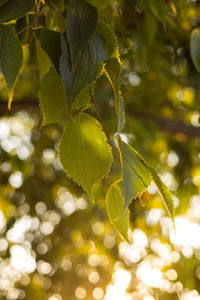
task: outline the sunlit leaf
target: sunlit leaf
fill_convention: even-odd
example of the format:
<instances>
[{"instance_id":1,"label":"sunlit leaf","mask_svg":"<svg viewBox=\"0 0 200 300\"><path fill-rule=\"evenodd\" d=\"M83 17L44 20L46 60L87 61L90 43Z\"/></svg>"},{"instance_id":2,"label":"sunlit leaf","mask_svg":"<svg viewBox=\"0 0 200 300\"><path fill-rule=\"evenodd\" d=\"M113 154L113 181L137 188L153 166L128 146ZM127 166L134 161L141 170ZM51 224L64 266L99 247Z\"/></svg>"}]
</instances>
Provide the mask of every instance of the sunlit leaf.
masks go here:
<instances>
[{"instance_id":1,"label":"sunlit leaf","mask_svg":"<svg viewBox=\"0 0 200 300\"><path fill-rule=\"evenodd\" d=\"M119 99L119 108L118 123L118 132L119 132L123 129L125 122L125 117L124 102L123 98L120 94Z\"/></svg>"},{"instance_id":2,"label":"sunlit leaf","mask_svg":"<svg viewBox=\"0 0 200 300\"><path fill-rule=\"evenodd\" d=\"M41 79L44 75L44 74L48 72L49 68L52 64L50 60L50 59L46 53L41 47L40 43L36 38L36 51L37 59L39 74L39 75Z\"/></svg>"},{"instance_id":3,"label":"sunlit leaf","mask_svg":"<svg viewBox=\"0 0 200 300\"><path fill-rule=\"evenodd\" d=\"M40 86L40 90L39 94L40 98L40 104L43 114L43 121L42 125L45 125L51 123L59 123L57 124L63 125L68 119L67 102L65 97L64 88L61 80L55 69L56 68L50 68L48 72L44 76L41 81Z\"/></svg>"},{"instance_id":4,"label":"sunlit leaf","mask_svg":"<svg viewBox=\"0 0 200 300\"><path fill-rule=\"evenodd\" d=\"M126 208L122 216L120 216L125 204L124 198L119 187L116 183L115 183L110 186L110 187L107 193L106 198L106 202L107 210L110 221L119 233L127 240L128 240L128 235L129 217L129 213L128 208Z\"/></svg>"},{"instance_id":5,"label":"sunlit leaf","mask_svg":"<svg viewBox=\"0 0 200 300\"><path fill-rule=\"evenodd\" d=\"M15 87L16 81L20 73L21 68L23 63L23 52L22 47L18 38L16 34L12 28L8 26L2 26L1 33L1 56L0 54L1 59L2 69L9 91L9 97L8 106L10 109L13 96L14 89Z\"/></svg>"},{"instance_id":6,"label":"sunlit leaf","mask_svg":"<svg viewBox=\"0 0 200 300\"><path fill-rule=\"evenodd\" d=\"M62 52L60 64L60 71L62 79L64 83L65 90L69 107L70 107L83 88L87 85L90 84L98 77L102 70L102 62L106 61L105 45L104 41L99 34L95 33L92 39L82 53L78 56L75 64L73 70L70 62L70 58L68 46L66 39L64 35L62 37Z\"/></svg>"},{"instance_id":7,"label":"sunlit leaf","mask_svg":"<svg viewBox=\"0 0 200 300\"><path fill-rule=\"evenodd\" d=\"M76 99L77 100L73 103L72 107L72 111L80 110L84 110L84 109L88 108L88 107L90 104L90 93L89 86L86 86L80 93Z\"/></svg>"},{"instance_id":8,"label":"sunlit leaf","mask_svg":"<svg viewBox=\"0 0 200 300\"><path fill-rule=\"evenodd\" d=\"M161 195L167 209L169 214L172 219L173 222L174 220L174 214L175 210L173 197L168 188L162 181L156 172L151 166L147 165L147 167L151 174L153 180L158 190Z\"/></svg>"},{"instance_id":9,"label":"sunlit leaf","mask_svg":"<svg viewBox=\"0 0 200 300\"><path fill-rule=\"evenodd\" d=\"M124 208L126 208L132 200L144 192L150 184L151 182L151 177L150 173L145 164L140 154L134 150L131 146L127 144L122 141L119 142L122 160L123 178L123 190L125 199L125 203Z\"/></svg>"},{"instance_id":10,"label":"sunlit leaf","mask_svg":"<svg viewBox=\"0 0 200 300\"><path fill-rule=\"evenodd\" d=\"M96 119L84 113L80 113L74 120L66 123L60 142L59 147L59 155L61 164L63 168L66 172L68 177L72 177L76 182L82 186L84 190L88 193L91 199L93 198L92 191L94 184L99 182L106 176L109 171L110 166L112 161L112 156L110 148L107 142L104 134L99 124Z\"/></svg>"},{"instance_id":11,"label":"sunlit leaf","mask_svg":"<svg viewBox=\"0 0 200 300\"><path fill-rule=\"evenodd\" d=\"M190 48L192 60L197 70L200 72L200 30L198 29L196 29L192 32L190 44Z\"/></svg>"},{"instance_id":12,"label":"sunlit leaf","mask_svg":"<svg viewBox=\"0 0 200 300\"><path fill-rule=\"evenodd\" d=\"M106 43L106 49L107 59L112 59L110 58L116 57L120 63L119 51L118 46L118 41L116 36L112 28L107 24L101 20L99 20L97 26L97 30L99 34L101 34L104 39Z\"/></svg>"},{"instance_id":13,"label":"sunlit leaf","mask_svg":"<svg viewBox=\"0 0 200 300\"><path fill-rule=\"evenodd\" d=\"M97 12L96 8L84 0L71 0L67 9L67 34L67 38L69 45L71 55L72 65L73 66L78 55L85 47L91 39L95 32L97 20Z\"/></svg>"},{"instance_id":14,"label":"sunlit leaf","mask_svg":"<svg viewBox=\"0 0 200 300\"><path fill-rule=\"evenodd\" d=\"M115 57L106 62L105 67L105 73L109 80L113 89L114 93L115 104L116 114L119 119L119 105L120 87L120 75L121 67L119 62L117 58Z\"/></svg>"}]
</instances>

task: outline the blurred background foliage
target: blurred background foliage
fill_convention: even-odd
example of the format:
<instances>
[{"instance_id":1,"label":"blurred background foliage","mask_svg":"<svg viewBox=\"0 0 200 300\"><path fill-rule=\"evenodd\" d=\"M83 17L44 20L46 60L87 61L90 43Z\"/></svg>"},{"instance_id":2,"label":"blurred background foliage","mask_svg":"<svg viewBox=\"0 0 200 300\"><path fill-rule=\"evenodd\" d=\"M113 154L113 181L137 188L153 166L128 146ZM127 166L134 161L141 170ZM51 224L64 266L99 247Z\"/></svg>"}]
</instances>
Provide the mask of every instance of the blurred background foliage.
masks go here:
<instances>
[{"instance_id":1,"label":"blurred background foliage","mask_svg":"<svg viewBox=\"0 0 200 300\"><path fill-rule=\"evenodd\" d=\"M176 211L175 223L176 233L153 184L143 196L141 203L137 198L130 206L130 244L124 241L109 223L105 207L105 194L110 184L119 177L119 165L114 164L110 174L96 190L97 205L92 205L79 186L68 179L61 169L57 155L58 144L62 129L57 126L48 126L40 128L42 120L38 105L38 70L36 58L36 48L34 39L26 50L27 62L17 84L11 112L7 110L7 92L2 74L0 76L0 299L24 299L73 300L78 299L133 300L158 300L176 299L187 300L200 299L200 121L200 76L193 65L190 55L190 33L200 25L200 2L193 0L165 0L164 11L155 5L156 1L150 0L89 0L101 9L99 16L112 25L119 39L119 47L122 63L121 86L125 102L126 114L126 124L121 136L137 150L156 168L174 196ZM106 126L113 135L116 131L116 121L114 117L113 93L108 81L104 76L98 80L96 91L96 102ZM62 14L68 1L60 0L51 0L38 17L36 27L45 22L50 29L59 31L62 26ZM28 28L18 36L26 45L31 30ZM26 26L26 16L16 22L17 32ZM91 114L96 114L89 108Z\"/></svg>"}]
</instances>

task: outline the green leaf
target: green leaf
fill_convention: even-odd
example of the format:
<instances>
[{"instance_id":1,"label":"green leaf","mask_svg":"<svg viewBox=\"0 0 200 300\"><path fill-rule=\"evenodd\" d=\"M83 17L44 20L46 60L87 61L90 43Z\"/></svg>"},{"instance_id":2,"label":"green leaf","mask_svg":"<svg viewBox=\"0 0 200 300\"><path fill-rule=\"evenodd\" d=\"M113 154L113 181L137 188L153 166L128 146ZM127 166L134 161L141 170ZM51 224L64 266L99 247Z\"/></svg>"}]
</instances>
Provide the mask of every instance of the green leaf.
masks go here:
<instances>
[{"instance_id":1,"label":"green leaf","mask_svg":"<svg viewBox=\"0 0 200 300\"><path fill-rule=\"evenodd\" d=\"M25 14L33 9L35 2L34 0L10 0L8 1L4 1L6 2L2 4L0 8L0 23L3 23L18 19L25 15Z\"/></svg>"},{"instance_id":2,"label":"green leaf","mask_svg":"<svg viewBox=\"0 0 200 300\"><path fill-rule=\"evenodd\" d=\"M119 132L123 129L125 122L125 117L124 102L123 98L120 94L119 99L119 109L118 124L118 132Z\"/></svg>"},{"instance_id":3,"label":"green leaf","mask_svg":"<svg viewBox=\"0 0 200 300\"><path fill-rule=\"evenodd\" d=\"M125 204L124 198L119 187L116 183L115 183L110 186L110 187L107 193L106 198L106 202L107 210L110 221L118 232L128 241L128 235L129 217L129 213L128 208L126 208L122 216L120 216Z\"/></svg>"},{"instance_id":4,"label":"green leaf","mask_svg":"<svg viewBox=\"0 0 200 300\"><path fill-rule=\"evenodd\" d=\"M165 10L165 0L148 0L150 8L155 16L163 23L164 22Z\"/></svg>"},{"instance_id":5,"label":"green leaf","mask_svg":"<svg viewBox=\"0 0 200 300\"><path fill-rule=\"evenodd\" d=\"M120 59L118 45L118 40L112 28L107 24L101 20L99 20L97 26L97 32L104 38L106 45L106 49L107 59L112 59L110 58L116 57L120 64Z\"/></svg>"},{"instance_id":6,"label":"green leaf","mask_svg":"<svg viewBox=\"0 0 200 300\"><path fill-rule=\"evenodd\" d=\"M117 118L119 118L119 105L120 87L120 75L121 67L119 62L117 58L115 57L106 62L105 69L105 73L110 82L114 92L115 106Z\"/></svg>"},{"instance_id":7,"label":"green leaf","mask_svg":"<svg viewBox=\"0 0 200 300\"><path fill-rule=\"evenodd\" d=\"M195 29L192 33L191 37L190 46L191 57L194 64L197 70L200 72L200 31L199 29Z\"/></svg>"},{"instance_id":8,"label":"green leaf","mask_svg":"<svg viewBox=\"0 0 200 300\"><path fill-rule=\"evenodd\" d=\"M73 67L76 59L78 55L85 47L92 38L94 34L96 29L97 19L97 9L86 1L84 0L71 0L68 7L67 12L67 26L66 30L67 34L67 38L69 45L71 55L72 63Z\"/></svg>"},{"instance_id":9,"label":"green leaf","mask_svg":"<svg viewBox=\"0 0 200 300\"><path fill-rule=\"evenodd\" d=\"M40 43L43 50L46 52L57 71L59 74L59 64L61 53L61 34L57 32L49 30L45 28L43 28L40 33L39 38Z\"/></svg>"},{"instance_id":10,"label":"green leaf","mask_svg":"<svg viewBox=\"0 0 200 300\"><path fill-rule=\"evenodd\" d=\"M174 201L172 195L169 190L167 186L163 183L158 175L154 169L150 166L146 164L147 167L151 174L153 180L158 190L161 195L166 207L169 214L172 219L173 223L174 221L174 211L175 213Z\"/></svg>"},{"instance_id":11,"label":"green leaf","mask_svg":"<svg viewBox=\"0 0 200 300\"><path fill-rule=\"evenodd\" d=\"M39 73L40 79L44 76L45 73L47 73L51 65L52 66L53 66L50 60L50 59L46 53L41 47L40 43L36 38L36 51L38 66Z\"/></svg>"},{"instance_id":12,"label":"green leaf","mask_svg":"<svg viewBox=\"0 0 200 300\"><path fill-rule=\"evenodd\" d=\"M72 177L76 182L82 186L85 191L87 192L91 199L93 199L92 190L94 185L102 180L107 174L111 165L112 161L112 157L111 150L107 142L104 134L99 124L96 119L84 113L80 113L73 121L68 121L65 126L60 142L59 147L59 155L61 164L63 168L66 172L68 177Z\"/></svg>"},{"instance_id":13,"label":"green leaf","mask_svg":"<svg viewBox=\"0 0 200 300\"><path fill-rule=\"evenodd\" d=\"M0 54L2 67L2 71L6 81L7 87L8 85L9 93L8 108L10 109L13 96L13 94L15 86L18 76L19 76L23 61L23 51L19 40L17 36L12 28L8 26L2 26L1 43L1 50Z\"/></svg>"},{"instance_id":14,"label":"green leaf","mask_svg":"<svg viewBox=\"0 0 200 300\"><path fill-rule=\"evenodd\" d=\"M119 141L119 145L121 153L122 160L123 178L123 190L125 201L124 210L129 204L133 198L135 198L144 192L150 184L151 182L151 176L140 154L134 150L131 146L127 144L122 141Z\"/></svg>"},{"instance_id":15,"label":"green leaf","mask_svg":"<svg viewBox=\"0 0 200 300\"><path fill-rule=\"evenodd\" d=\"M91 103L90 100L90 93L89 86L86 86L80 93L76 99L77 100L73 103L72 107L72 111L80 110L84 110L84 109L88 108Z\"/></svg>"},{"instance_id":16,"label":"green leaf","mask_svg":"<svg viewBox=\"0 0 200 300\"><path fill-rule=\"evenodd\" d=\"M49 69L48 73L45 74L41 81L40 86L39 96L40 98L40 104L43 114L43 120L42 125L45 125L51 123L57 123L61 125L65 125L64 124L68 119L67 102L65 96L63 84L61 80L54 67Z\"/></svg>"},{"instance_id":17,"label":"green leaf","mask_svg":"<svg viewBox=\"0 0 200 300\"><path fill-rule=\"evenodd\" d=\"M108 7L109 1L110 0L100 0L102 1L96 0L87 0L88 2L94 6L99 10L101 10L105 8L107 5Z\"/></svg>"},{"instance_id":18,"label":"green leaf","mask_svg":"<svg viewBox=\"0 0 200 300\"><path fill-rule=\"evenodd\" d=\"M67 41L64 34L62 37L62 53L60 63L60 71L61 75L64 85L67 99L69 107L70 107L77 97L83 88L90 84L101 74L102 70L102 64L106 59L105 44L103 38L98 34L96 32L92 39L82 53L78 56L75 64L73 70L72 69L70 61L70 56Z\"/></svg>"}]
</instances>

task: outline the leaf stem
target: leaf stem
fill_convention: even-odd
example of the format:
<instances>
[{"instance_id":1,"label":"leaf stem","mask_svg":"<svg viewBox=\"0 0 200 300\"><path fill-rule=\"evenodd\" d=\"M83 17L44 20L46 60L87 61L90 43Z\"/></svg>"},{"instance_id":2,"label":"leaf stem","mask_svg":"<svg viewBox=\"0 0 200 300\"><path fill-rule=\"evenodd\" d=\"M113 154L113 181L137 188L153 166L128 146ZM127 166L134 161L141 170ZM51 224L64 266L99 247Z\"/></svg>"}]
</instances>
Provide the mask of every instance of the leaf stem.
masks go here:
<instances>
[{"instance_id":1,"label":"leaf stem","mask_svg":"<svg viewBox=\"0 0 200 300\"><path fill-rule=\"evenodd\" d=\"M90 94L90 99L92 104L93 104L95 111L96 114L99 122L106 136L108 142L111 147L117 158L121 165L121 163L120 158L118 153L115 148L112 142L111 137L107 129L104 124L101 116L94 100L93 93L92 95L92 90L91 86L89 86Z\"/></svg>"}]
</instances>

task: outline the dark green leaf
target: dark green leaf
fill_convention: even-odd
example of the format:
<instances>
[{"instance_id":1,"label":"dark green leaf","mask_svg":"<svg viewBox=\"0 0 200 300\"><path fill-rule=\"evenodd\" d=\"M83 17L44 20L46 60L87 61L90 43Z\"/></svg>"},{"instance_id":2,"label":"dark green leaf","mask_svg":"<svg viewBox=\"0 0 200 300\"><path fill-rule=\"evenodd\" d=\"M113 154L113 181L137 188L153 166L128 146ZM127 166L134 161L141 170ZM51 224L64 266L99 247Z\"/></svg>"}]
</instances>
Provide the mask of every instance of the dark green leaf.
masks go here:
<instances>
[{"instance_id":1,"label":"dark green leaf","mask_svg":"<svg viewBox=\"0 0 200 300\"><path fill-rule=\"evenodd\" d=\"M78 56L75 64L73 70L70 62L70 58L68 45L66 39L64 35L62 37L62 52L60 64L60 71L62 79L64 83L65 90L69 107L70 107L77 97L83 88L90 84L98 77L102 70L102 62L106 61L105 45L104 41L99 34L95 33L92 39L82 53Z\"/></svg>"},{"instance_id":2,"label":"dark green leaf","mask_svg":"<svg viewBox=\"0 0 200 300\"><path fill-rule=\"evenodd\" d=\"M72 65L73 66L78 55L85 47L91 39L94 34L96 29L97 19L97 9L86 1L84 0L71 0L68 7L67 12L67 38L69 45L71 55Z\"/></svg>"},{"instance_id":3,"label":"dark green leaf","mask_svg":"<svg viewBox=\"0 0 200 300\"><path fill-rule=\"evenodd\" d=\"M93 199L92 191L94 184L99 182L107 175L112 161L112 157L111 150L107 142L104 134L99 124L96 119L84 113L80 113L73 121L68 121L65 126L63 134L60 141L59 148L59 155L61 164L63 168L66 172L68 177L72 177L76 182L82 186L84 190L88 193L91 199Z\"/></svg>"},{"instance_id":4,"label":"dark green leaf","mask_svg":"<svg viewBox=\"0 0 200 300\"><path fill-rule=\"evenodd\" d=\"M131 146L127 144L122 141L119 141L119 143L121 154L122 159L123 177L123 189L125 200L124 210L127 207L132 200L144 192L150 184L151 182L151 177L150 173L145 164L140 154L134 150Z\"/></svg>"},{"instance_id":5,"label":"dark green leaf","mask_svg":"<svg viewBox=\"0 0 200 300\"><path fill-rule=\"evenodd\" d=\"M197 70L200 72L200 30L198 29L197 29L192 32L190 44L190 48L192 60Z\"/></svg>"},{"instance_id":6,"label":"dark green leaf","mask_svg":"<svg viewBox=\"0 0 200 300\"><path fill-rule=\"evenodd\" d=\"M46 52L57 71L59 74L59 64L61 53L61 37L60 33L43 28L40 33L39 38L39 39L41 46L45 52Z\"/></svg>"},{"instance_id":7,"label":"dark green leaf","mask_svg":"<svg viewBox=\"0 0 200 300\"><path fill-rule=\"evenodd\" d=\"M42 125L45 125L51 123L57 123L61 125L65 125L63 124L68 120L67 101L66 101L64 89L63 84L61 80L54 67L49 69L48 73L45 74L41 81L40 86L40 90L39 94L40 100L40 104L43 114L43 121Z\"/></svg>"},{"instance_id":8,"label":"dark green leaf","mask_svg":"<svg viewBox=\"0 0 200 300\"><path fill-rule=\"evenodd\" d=\"M22 66L23 60L23 51L20 43L17 36L12 28L8 26L2 26L1 37L1 56L0 54L1 59L2 69L9 91L9 96L8 107L10 108L12 100L14 90L17 78L18 78Z\"/></svg>"},{"instance_id":9,"label":"dark green leaf","mask_svg":"<svg viewBox=\"0 0 200 300\"><path fill-rule=\"evenodd\" d=\"M35 2L34 0L9 0L2 4L0 8L0 23L8 22L9 21L18 19L23 16L28 12L31 11L34 6Z\"/></svg>"},{"instance_id":10,"label":"dark green leaf","mask_svg":"<svg viewBox=\"0 0 200 300\"><path fill-rule=\"evenodd\" d=\"M106 202L107 210L110 221L119 233L128 241L128 235L129 217L129 213L128 208L126 208L122 216L120 216L125 204L124 198L119 187L116 183L115 183L110 186L110 187L107 193L106 198Z\"/></svg>"}]
</instances>

